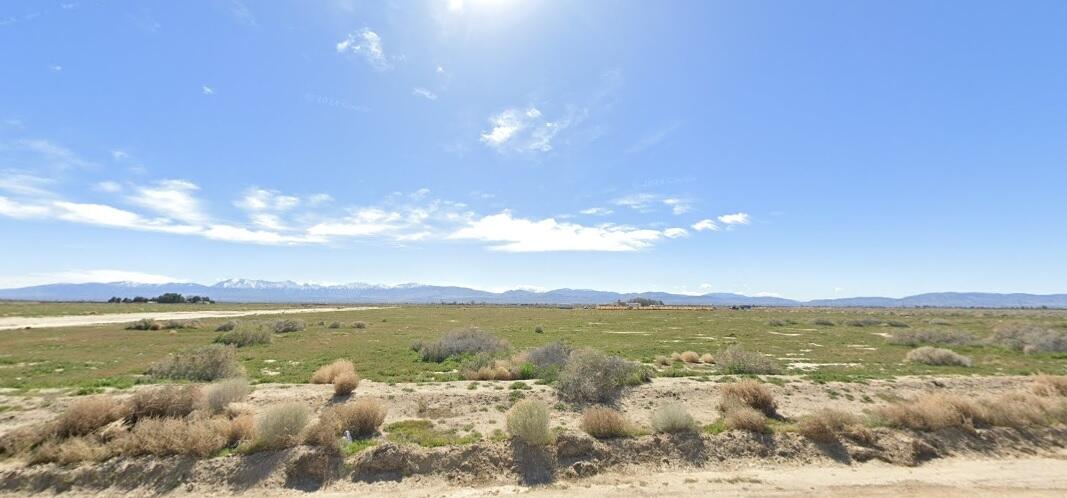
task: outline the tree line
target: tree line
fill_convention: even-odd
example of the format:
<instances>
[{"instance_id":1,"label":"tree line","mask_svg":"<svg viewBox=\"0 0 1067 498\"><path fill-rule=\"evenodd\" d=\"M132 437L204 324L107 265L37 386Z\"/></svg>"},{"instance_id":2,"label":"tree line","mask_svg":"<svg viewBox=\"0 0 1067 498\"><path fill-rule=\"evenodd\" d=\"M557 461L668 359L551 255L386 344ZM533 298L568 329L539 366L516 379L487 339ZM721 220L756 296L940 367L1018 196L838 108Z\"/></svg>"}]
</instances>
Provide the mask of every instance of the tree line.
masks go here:
<instances>
[{"instance_id":1,"label":"tree line","mask_svg":"<svg viewBox=\"0 0 1067 498\"><path fill-rule=\"evenodd\" d=\"M193 295L187 297L177 293L165 293L156 297L148 298L141 296L137 296L132 298L126 297L112 297L106 302L111 303L149 303L172 304L179 304L188 303L192 304L207 303L215 303L210 297Z\"/></svg>"}]
</instances>

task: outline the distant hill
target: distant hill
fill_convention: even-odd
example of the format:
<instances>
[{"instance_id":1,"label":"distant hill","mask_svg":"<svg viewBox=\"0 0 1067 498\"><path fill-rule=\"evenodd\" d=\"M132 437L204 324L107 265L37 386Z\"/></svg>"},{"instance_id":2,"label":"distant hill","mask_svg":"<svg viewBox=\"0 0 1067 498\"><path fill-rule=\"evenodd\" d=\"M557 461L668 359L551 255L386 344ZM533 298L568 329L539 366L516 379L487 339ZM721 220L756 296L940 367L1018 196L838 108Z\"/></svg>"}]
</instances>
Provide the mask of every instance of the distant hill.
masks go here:
<instances>
[{"instance_id":1,"label":"distant hill","mask_svg":"<svg viewBox=\"0 0 1067 498\"><path fill-rule=\"evenodd\" d=\"M660 292L624 293L582 289L558 289L542 292L513 290L497 293L461 287L408 284L389 286L356 283L337 285L304 284L288 281L281 282L241 279L230 279L211 285L189 283L145 284L126 282L69 284L55 284L0 290L0 299L54 301L104 301L111 297L157 296L166 292L206 296L221 302L363 303L414 303L469 302L493 304L600 304L636 298L646 298L679 305L747 305L797 307L804 306L833 307L985 307L989 308L1032 307L1067 308L1067 294L1047 295L949 292L923 294L901 298L863 297L799 301L776 297L755 296L727 293L712 293L701 295L685 295Z\"/></svg>"}]
</instances>

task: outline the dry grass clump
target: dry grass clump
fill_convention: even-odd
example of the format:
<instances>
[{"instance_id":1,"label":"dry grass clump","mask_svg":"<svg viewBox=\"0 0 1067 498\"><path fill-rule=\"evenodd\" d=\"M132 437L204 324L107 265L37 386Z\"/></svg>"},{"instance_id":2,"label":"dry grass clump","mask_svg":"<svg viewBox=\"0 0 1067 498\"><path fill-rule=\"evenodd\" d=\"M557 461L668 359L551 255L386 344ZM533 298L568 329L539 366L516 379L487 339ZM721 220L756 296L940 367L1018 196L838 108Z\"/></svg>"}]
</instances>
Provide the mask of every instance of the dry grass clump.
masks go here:
<instances>
[{"instance_id":1,"label":"dry grass clump","mask_svg":"<svg viewBox=\"0 0 1067 498\"><path fill-rule=\"evenodd\" d=\"M974 335L969 332L958 330L900 330L891 332L887 340L891 344L905 345L914 347L923 344L966 346L975 344L977 341Z\"/></svg>"},{"instance_id":2,"label":"dry grass clump","mask_svg":"<svg viewBox=\"0 0 1067 498\"><path fill-rule=\"evenodd\" d=\"M377 433L387 414L387 411L378 400L371 398L362 398L353 403L349 403L333 407L332 411L339 423L342 431L347 430L353 438L367 437Z\"/></svg>"},{"instance_id":3,"label":"dry grass clump","mask_svg":"<svg viewBox=\"0 0 1067 498\"><path fill-rule=\"evenodd\" d=\"M669 357L663 355L659 355L654 358L653 364L660 366L670 366L672 362Z\"/></svg>"},{"instance_id":4,"label":"dry grass clump","mask_svg":"<svg viewBox=\"0 0 1067 498\"><path fill-rule=\"evenodd\" d=\"M273 335L270 330L262 329L239 329L226 332L217 337L214 342L221 344L232 345L238 348L262 344L267 344L271 343L273 339Z\"/></svg>"},{"instance_id":5,"label":"dry grass clump","mask_svg":"<svg viewBox=\"0 0 1067 498\"><path fill-rule=\"evenodd\" d=\"M1061 352L1067 352L1067 330L1058 330L1046 328L1032 324L1007 323L997 325L990 340L993 344L1030 354Z\"/></svg>"},{"instance_id":6,"label":"dry grass clump","mask_svg":"<svg viewBox=\"0 0 1067 498\"><path fill-rule=\"evenodd\" d=\"M1031 391L1035 394L1046 397L1061 396L1067 396L1067 376L1038 375L1031 384Z\"/></svg>"},{"instance_id":7,"label":"dry grass clump","mask_svg":"<svg viewBox=\"0 0 1067 498\"><path fill-rule=\"evenodd\" d=\"M539 400L524 399L519 401L506 413L506 426L509 434L513 437L523 441L527 444L534 446L543 446L549 444L552 440L551 434L549 430L549 407Z\"/></svg>"},{"instance_id":8,"label":"dry grass clump","mask_svg":"<svg viewBox=\"0 0 1067 498\"><path fill-rule=\"evenodd\" d=\"M851 320L846 322L847 325L855 327L868 327L881 325L884 322L881 320L870 318L865 319Z\"/></svg>"},{"instance_id":9,"label":"dry grass clump","mask_svg":"<svg viewBox=\"0 0 1067 498\"><path fill-rule=\"evenodd\" d=\"M981 402L979 415L975 422L985 425L1020 428L1044 425L1049 422L1050 416L1054 416L1055 406L1046 399L1027 392L1013 392L991 399L985 399Z\"/></svg>"},{"instance_id":10,"label":"dry grass clump","mask_svg":"<svg viewBox=\"0 0 1067 498\"><path fill-rule=\"evenodd\" d=\"M698 353L691 351L686 351L680 354L681 360L686 363L700 363L700 356Z\"/></svg>"},{"instance_id":11,"label":"dry grass clump","mask_svg":"<svg viewBox=\"0 0 1067 498\"><path fill-rule=\"evenodd\" d=\"M823 408L801 419L797 425L797 429L800 434L816 442L828 443L836 441L839 434L843 432L848 428L859 423L858 417L844 411L827 408Z\"/></svg>"},{"instance_id":12,"label":"dry grass clump","mask_svg":"<svg viewBox=\"0 0 1067 498\"><path fill-rule=\"evenodd\" d=\"M742 430L754 432L767 432L767 418L761 411L745 406L735 406L728 410L724 416L724 424L727 429L732 430Z\"/></svg>"},{"instance_id":13,"label":"dry grass clump","mask_svg":"<svg viewBox=\"0 0 1067 498\"><path fill-rule=\"evenodd\" d=\"M345 372L340 374L335 377L333 383L335 396L345 396L351 394L358 386L361 380L359 376L354 372Z\"/></svg>"},{"instance_id":14,"label":"dry grass clump","mask_svg":"<svg viewBox=\"0 0 1067 498\"><path fill-rule=\"evenodd\" d=\"M563 399L573 402L603 403L616 399L624 386L635 385L648 381L650 373L643 365L587 348L572 351L568 359L566 365L560 373L556 383L556 388Z\"/></svg>"},{"instance_id":15,"label":"dry grass clump","mask_svg":"<svg viewBox=\"0 0 1067 498\"><path fill-rule=\"evenodd\" d=\"M562 369L566 364L573 349L565 343L557 341L537 348L534 348L526 352L526 361L530 363L540 370L552 369L557 370Z\"/></svg>"},{"instance_id":16,"label":"dry grass clump","mask_svg":"<svg viewBox=\"0 0 1067 498\"><path fill-rule=\"evenodd\" d=\"M125 417L129 412L126 405L109 396L94 396L75 401L60 415L53 422L53 431L58 437L65 438L87 435L108 424Z\"/></svg>"},{"instance_id":17,"label":"dry grass clump","mask_svg":"<svg viewBox=\"0 0 1067 498\"><path fill-rule=\"evenodd\" d=\"M924 431L933 431L951 428L970 430L977 426L1027 427L1047 424L1055 420L1062 420L1063 407L1051 400L1024 392L1016 392L975 401L960 396L936 393L924 395L911 400L894 403L877 409L875 413L881 423L893 427Z\"/></svg>"},{"instance_id":18,"label":"dry grass clump","mask_svg":"<svg viewBox=\"0 0 1067 498\"><path fill-rule=\"evenodd\" d=\"M696 431L697 425L695 421L682 404L678 403L668 403L657 408L653 413L651 417L651 424L654 430L659 433L669 433L692 432Z\"/></svg>"},{"instance_id":19,"label":"dry grass clump","mask_svg":"<svg viewBox=\"0 0 1067 498\"><path fill-rule=\"evenodd\" d=\"M239 326L240 322L236 320L231 320L224 322L216 327L215 332L227 332L235 330Z\"/></svg>"},{"instance_id":20,"label":"dry grass clump","mask_svg":"<svg viewBox=\"0 0 1067 498\"><path fill-rule=\"evenodd\" d=\"M712 364L716 363L714 356L710 353L704 353L700 358L701 363L708 364Z\"/></svg>"},{"instance_id":21,"label":"dry grass clump","mask_svg":"<svg viewBox=\"0 0 1067 498\"><path fill-rule=\"evenodd\" d=\"M489 353L497 353L507 349L509 345L506 341L480 329L472 327L466 329L449 332L436 342L418 344L418 351L423 361L439 363L450 357L457 357L466 354Z\"/></svg>"},{"instance_id":22,"label":"dry grass clump","mask_svg":"<svg viewBox=\"0 0 1067 498\"><path fill-rule=\"evenodd\" d=\"M605 407L592 407L584 411L582 415L581 427L583 431L596 438L612 438L625 437L630 435L632 431L632 424L619 412L613 409Z\"/></svg>"},{"instance_id":23,"label":"dry grass clump","mask_svg":"<svg viewBox=\"0 0 1067 498\"><path fill-rule=\"evenodd\" d=\"M55 463L61 465L72 465L84 462L97 462L106 460L112 456L110 449L93 438L83 437L77 437L59 441L51 440L43 443L31 452L28 459L28 465L34 465L48 463Z\"/></svg>"},{"instance_id":24,"label":"dry grass clump","mask_svg":"<svg viewBox=\"0 0 1067 498\"><path fill-rule=\"evenodd\" d=\"M821 326L835 326L836 324L832 320L826 319L817 319L812 322L816 325Z\"/></svg>"},{"instance_id":25,"label":"dry grass clump","mask_svg":"<svg viewBox=\"0 0 1067 498\"><path fill-rule=\"evenodd\" d=\"M681 357L680 353L674 352L672 352L670 356L670 360L673 362L681 361Z\"/></svg>"},{"instance_id":26,"label":"dry grass clump","mask_svg":"<svg viewBox=\"0 0 1067 498\"><path fill-rule=\"evenodd\" d=\"M206 418L193 417L183 419L171 418L148 418L140 420L130 431L116 440L115 444L123 455L154 455L158 456L177 455L189 455L203 458L213 455L223 448L230 442L231 421L223 417Z\"/></svg>"},{"instance_id":27,"label":"dry grass clump","mask_svg":"<svg viewBox=\"0 0 1067 498\"><path fill-rule=\"evenodd\" d=\"M255 419L255 433L256 437L254 445L256 449L274 449L292 446L298 443L298 436L307 424L309 416L308 410L303 404L292 402L273 406L268 408Z\"/></svg>"},{"instance_id":28,"label":"dry grass clump","mask_svg":"<svg viewBox=\"0 0 1067 498\"><path fill-rule=\"evenodd\" d=\"M172 385L140 390L132 395L128 401L129 413L127 419L132 423L144 418L185 417L204 404L204 394L200 387L195 385L177 386Z\"/></svg>"},{"instance_id":29,"label":"dry grass clump","mask_svg":"<svg viewBox=\"0 0 1067 498\"><path fill-rule=\"evenodd\" d=\"M972 366L972 360L968 357L958 354L951 350L927 346L923 346L912 350L908 352L905 358L905 362L917 363L934 366L961 366L968 367Z\"/></svg>"},{"instance_id":30,"label":"dry grass clump","mask_svg":"<svg viewBox=\"0 0 1067 498\"><path fill-rule=\"evenodd\" d=\"M159 378L199 381L213 381L218 379L241 376L244 371L236 359L234 347L217 344L212 344L195 348L171 355L167 358L152 365L148 370L149 375Z\"/></svg>"},{"instance_id":31,"label":"dry grass clump","mask_svg":"<svg viewBox=\"0 0 1067 498\"><path fill-rule=\"evenodd\" d=\"M255 441L255 417L250 413L241 413L230 419L230 425L227 434L227 442L229 447L235 447L242 443Z\"/></svg>"},{"instance_id":32,"label":"dry grass clump","mask_svg":"<svg viewBox=\"0 0 1067 498\"><path fill-rule=\"evenodd\" d=\"M126 326L126 330L155 330L184 329L188 328L195 329L200 327L200 322L196 320L174 320L158 321L146 318L131 323Z\"/></svg>"},{"instance_id":33,"label":"dry grass clump","mask_svg":"<svg viewBox=\"0 0 1067 498\"><path fill-rule=\"evenodd\" d=\"M271 325L271 327L275 333L286 333L302 331L306 329L306 324L303 320L295 319L284 319L275 321Z\"/></svg>"},{"instance_id":34,"label":"dry grass clump","mask_svg":"<svg viewBox=\"0 0 1067 498\"><path fill-rule=\"evenodd\" d=\"M759 353L745 351L740 345L735 345L727 348L716 356L716 363L719 367L722 373L731 374L758 374L762 375L777 374L781 373L782 369L778 364L771 359Z\"/></svg>"},{"instance_id":35,"label":"dry grass clump","mask_svg":"<svg viewBox=\"0 0 1067 498\"><path fill-rule=\"evenodd\" d=\"M342 326L341 322L337 321L332 321L334 322L330 322L327 328L334 329L340 329Z\"/></svg>"},{"instance_id":36,"label":"dry grass clump","mask_svg":"<svg viewBox=\"0 0 1067 498\"><path fill-rule=\"evenodd\" d=\"M356 321L352 323L352 327L356 329L366 329L368 325L368 323L364 321Z\"/></svg>"},{"instance_id":37,"label":"dry grass clump","mask_svg":"<svg viewBox=\"0 0 1067 498\"><path fill-rule=\"evenodd\" d=\"M773 395L765 385L753 380L742 380L742 381L723 385L719 409L726 414L736 407L748 407L759 411L767 416L776 416L776 404Z\"/></svg>"},{"instance_id":38,"label":"dry grass clump","mask_svg":"<svg viewBox=\"0 0 1067 498\"><path fill-rule=\"evenodd\" d=\"M203 390L205 403L210 411L214 413L219 413L223 411L232 403L244 400L253 389L246 378L231 378L206 386Z\"/></svg>"},{"instance_id":39,"label":"dry grass clump","mask_svg":"<svg viewBox=\"0 0 1067 498\"><path fill-rule=\"evenodd\" d=\"M327 384L332 383L339 375L347 373L355 373L354 365L350 360L338 359L331 363L321 367L314 372L311 378L311 383L318 384Z\"/></svg>"}]
</instances>

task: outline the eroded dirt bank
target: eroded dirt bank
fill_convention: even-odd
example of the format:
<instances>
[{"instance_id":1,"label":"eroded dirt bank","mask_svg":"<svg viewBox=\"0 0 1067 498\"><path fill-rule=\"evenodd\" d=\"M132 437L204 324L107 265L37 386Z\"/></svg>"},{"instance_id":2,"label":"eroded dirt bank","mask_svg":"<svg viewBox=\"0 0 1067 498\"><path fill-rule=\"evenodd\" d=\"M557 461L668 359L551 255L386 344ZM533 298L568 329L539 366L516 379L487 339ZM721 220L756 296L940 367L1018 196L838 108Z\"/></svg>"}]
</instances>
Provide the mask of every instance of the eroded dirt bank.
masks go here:
<instances>
[{"instance_id":1,"label":"eroded dirt bank","mask_svg":"<svg viewBox=\"0 0 1067 498\"><path fill-rule=\"evenodd\" d=\"M288 308L253 310L239 310L233 311L221 310L199 311L172 311L103 314L27 317L0 317L0 330L7 330L27 328L41 328L72 327L133 322L144 319L165 320L185 320L215 318L228 318L261 315L273 315L357 311L375 309L380 307L334 307Z\"/></svg>"}]
</instances>

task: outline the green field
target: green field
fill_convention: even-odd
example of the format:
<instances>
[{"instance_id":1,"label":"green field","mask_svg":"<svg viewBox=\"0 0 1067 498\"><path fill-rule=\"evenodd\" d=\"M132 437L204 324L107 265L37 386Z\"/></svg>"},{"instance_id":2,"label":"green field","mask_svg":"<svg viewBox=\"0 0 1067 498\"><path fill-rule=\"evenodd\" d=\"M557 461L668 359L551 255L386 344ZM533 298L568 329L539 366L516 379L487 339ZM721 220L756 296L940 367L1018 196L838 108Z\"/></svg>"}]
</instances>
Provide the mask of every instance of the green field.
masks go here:
<instances>
[{"instance_id":1,"label":"green field","mask_svg":"<svg viewBox=\"0 0 1067 498\"><path fill-rule=\"evenodd\" d=\"M559 340L578 346L590 346L631 359L651 362L654 356L689 350L714 353L734 344L779 358L784 367L797 357L801 363L824 364L811 371L789 370L818 379L851 380L912 374L984 374L1067 373L1067 353L1026 354L988 345L951 348L974 359L974 367L933 367L902 362L910 347L888 344L882 335L901 329L901 322L914 329L960 329L985 338L998 323L1032 324L1056 330L1067 330L1067 311L973 310L758 309L745 311L724 309L705 311L617 311L520 307L410 306L373 310L303 314L296 317L309 323L305 331L275 336L273 343L239 349L238 356L252 379L262 382L305 383L316 368L337 358L350 358L365 379L393 382L456 380L457 362L423 363L409 347L415 339L432 339L449 330L475 325L507 339L515 351ZM207 319L198 330L127 331L120 325L0 331L0 387L25 389L63 387L124 386L146 381L141 375L150 364L173 352L212 342L218 334L213 329L224 319ZM369 323L366 329L345 328L331 329L317 323L337 320L348 323L359 320ZM850 326L845 322L860 319L900 322L897 328L886 324L862 327ZM92 305L95 312L124 311L126 305ZM241 319L246 326L274 319L268 315ZM61 304L42 304L37 314L52 314ZM697 375L714 372L702 365L688 372ZM814 325L816 320L833 320L834 326ZM235 309L229 305L212 305L220 309ZM544 333L533 332L536 325L543 326ZM21 309L31 309L36 305L20 304Z\"/></svg>"}]
</instances>

